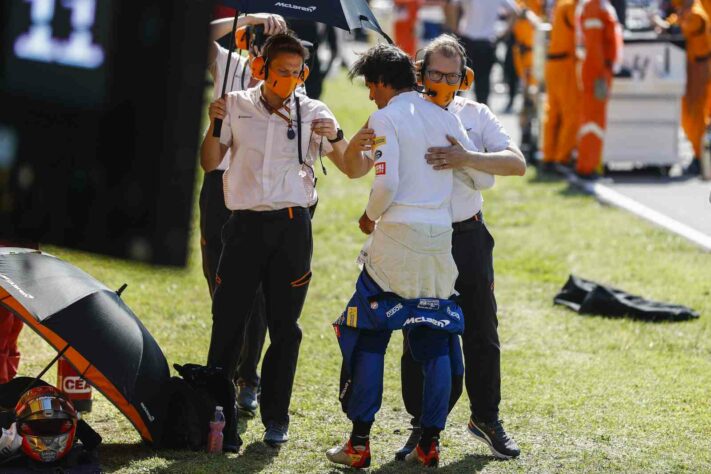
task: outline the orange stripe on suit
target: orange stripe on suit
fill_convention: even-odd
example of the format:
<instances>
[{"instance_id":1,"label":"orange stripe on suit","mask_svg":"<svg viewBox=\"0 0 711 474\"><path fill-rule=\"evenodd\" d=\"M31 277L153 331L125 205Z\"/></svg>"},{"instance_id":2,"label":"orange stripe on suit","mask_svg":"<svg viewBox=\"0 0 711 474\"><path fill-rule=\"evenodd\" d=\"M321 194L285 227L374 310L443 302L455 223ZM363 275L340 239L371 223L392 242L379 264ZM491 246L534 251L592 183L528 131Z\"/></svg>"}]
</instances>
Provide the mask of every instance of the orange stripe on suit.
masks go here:
<instances>
[{"instance_id":1,"label":"orange stripe on suit","mask_svg":"<svg viewBox=\"0 0 711 474\"><path fill-rule=\"evenodd\" d=\"M580 109L581 93L577 79L576 62L575 10L578 0L561 0L556 3L553 16L549 48L545 71L547 98L544 121L543 153L545 162L567 163L576 146L580 120Z\"/></svg>"},{"instance_id":2,"label":"orange stripe on suit","mask_svg":"<svg viewBox=\"0 0 711 474\"><path fill-rule=\"evenodd\" d=\"M606 110L612 79L612 68L620 53L621 29L614 10L608 0L581 0L577 8L578 17L579 37L585 52L581 67L582 100L581 105L581 122L578 137L578 152L577 173L587 175L599 171L602 164L602 154L604 142L604 133L606 126Z\"/></svg>"}]
</instances>

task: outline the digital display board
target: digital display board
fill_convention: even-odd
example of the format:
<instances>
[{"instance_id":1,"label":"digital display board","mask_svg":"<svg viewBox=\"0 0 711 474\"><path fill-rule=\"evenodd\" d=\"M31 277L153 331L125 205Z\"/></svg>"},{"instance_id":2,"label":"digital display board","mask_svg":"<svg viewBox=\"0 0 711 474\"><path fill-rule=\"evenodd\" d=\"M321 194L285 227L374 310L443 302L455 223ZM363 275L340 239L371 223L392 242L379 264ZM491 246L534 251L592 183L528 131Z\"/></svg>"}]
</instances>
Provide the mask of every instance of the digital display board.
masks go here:
<instances>
[{"instance_id":1,"label":"digital display board","mask_svg":"<svg viewBox=\"0 0 711 474\"><path fill-rule=\"evenodd\" d=\"M213 0L0 0L0 241L34 241L158 264L185 265L194 206L195 174L203 113L209 24Z\"/></svg>"},{"instance_id":2,"label":"digital display board","mask_svg":"<svg viewBox=\"0 0 711 474\"><path fill-rule=\"evenodd\" d=\"M6 25L2 40L3 53L5 66L2 81L5 90L75 106L100 106L106 98L106 76L109 71L112 0L2 0L6 3Z\"/></svg>"}]
</instances>

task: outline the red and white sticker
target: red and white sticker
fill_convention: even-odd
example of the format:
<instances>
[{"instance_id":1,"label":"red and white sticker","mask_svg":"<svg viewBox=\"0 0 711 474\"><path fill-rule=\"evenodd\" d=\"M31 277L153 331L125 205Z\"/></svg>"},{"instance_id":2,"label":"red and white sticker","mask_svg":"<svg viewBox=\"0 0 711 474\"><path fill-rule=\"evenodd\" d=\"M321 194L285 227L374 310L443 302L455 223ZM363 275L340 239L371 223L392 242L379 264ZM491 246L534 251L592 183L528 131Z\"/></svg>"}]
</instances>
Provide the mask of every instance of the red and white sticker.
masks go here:
<instances>
[{"instance_id":1,"label":"red and white sticker","mask_svg":"<svg viewBox=\"0 0 711 474\"><path fill-rule=\"evenodd\" d=\"M385 162L375 163L375 172L376 176L381 175L385 175L386 173L386 164Z\"/></svg>"}]
</instances>

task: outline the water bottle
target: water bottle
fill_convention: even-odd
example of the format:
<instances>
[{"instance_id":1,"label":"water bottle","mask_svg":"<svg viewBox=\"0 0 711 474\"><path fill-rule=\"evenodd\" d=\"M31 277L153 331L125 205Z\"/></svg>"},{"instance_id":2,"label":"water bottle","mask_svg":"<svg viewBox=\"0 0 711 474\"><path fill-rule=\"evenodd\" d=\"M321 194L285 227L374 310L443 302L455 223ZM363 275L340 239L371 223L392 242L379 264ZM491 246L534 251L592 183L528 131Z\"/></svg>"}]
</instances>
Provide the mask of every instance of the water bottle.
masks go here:
<instances>
[{"instance_id":1,"label":"water bottle","mask_svg":"<svg viewBox=\"0 0 711 474\"><path fill-rule=\"evenodd\" d=\"M210 423L207 445L207 451L210 453L221 453L223 448L223 431L226 423L223 411L223 407L217 405L213 418L213 419Z\"/></svg>"}]
</instances>

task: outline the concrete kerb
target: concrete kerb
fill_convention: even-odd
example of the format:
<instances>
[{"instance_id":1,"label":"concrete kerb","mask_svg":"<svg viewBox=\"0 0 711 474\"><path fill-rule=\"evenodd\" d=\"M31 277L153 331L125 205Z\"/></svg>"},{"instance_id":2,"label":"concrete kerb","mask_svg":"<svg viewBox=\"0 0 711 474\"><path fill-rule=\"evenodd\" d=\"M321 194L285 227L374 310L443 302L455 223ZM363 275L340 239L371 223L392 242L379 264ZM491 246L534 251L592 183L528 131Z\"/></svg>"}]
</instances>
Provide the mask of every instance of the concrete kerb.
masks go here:
<instances>
[{"instance_id":1,"label":"concrete kerb","mask_svg":"<svg viewBox=\"0 0 711 474\"><path fill-rule=\"evenodd\" d=\"M572 171L562 167L558 170L563 173L569 182L585 192L594 196L600 201L628 211L661 227L683 237L699 246L707 252L711 252L711 236L705 234L622 194L616 191L602 182L581 180Z\"/></svg>"}]
</instances>

